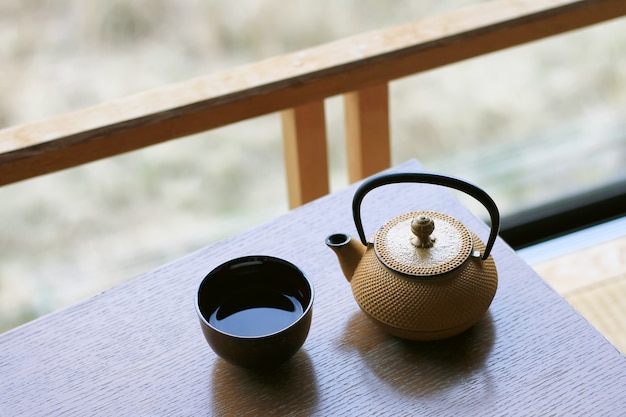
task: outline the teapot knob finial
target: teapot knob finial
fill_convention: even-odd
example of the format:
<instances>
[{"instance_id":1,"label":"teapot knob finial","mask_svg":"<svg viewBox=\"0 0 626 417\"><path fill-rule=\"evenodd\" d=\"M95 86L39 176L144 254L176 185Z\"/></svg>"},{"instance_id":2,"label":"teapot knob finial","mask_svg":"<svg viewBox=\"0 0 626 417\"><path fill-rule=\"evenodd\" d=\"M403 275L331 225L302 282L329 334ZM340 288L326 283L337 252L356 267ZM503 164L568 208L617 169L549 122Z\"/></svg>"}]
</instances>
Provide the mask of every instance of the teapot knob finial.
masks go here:
<instances>
[{"instance_id":1,"label":"teapot knob finial","mask_svg":"<svg viewBox=\"0 0 626 417\"><path fill-rule=\"evenodd\" d=\"M411 242L415 247L422 248L431 248L436 240L430 236L434 230L434 221L428 216L424 215L420 215L411 221L411 229L415 236L411 238Z\"/></svg>"}]
</instances>

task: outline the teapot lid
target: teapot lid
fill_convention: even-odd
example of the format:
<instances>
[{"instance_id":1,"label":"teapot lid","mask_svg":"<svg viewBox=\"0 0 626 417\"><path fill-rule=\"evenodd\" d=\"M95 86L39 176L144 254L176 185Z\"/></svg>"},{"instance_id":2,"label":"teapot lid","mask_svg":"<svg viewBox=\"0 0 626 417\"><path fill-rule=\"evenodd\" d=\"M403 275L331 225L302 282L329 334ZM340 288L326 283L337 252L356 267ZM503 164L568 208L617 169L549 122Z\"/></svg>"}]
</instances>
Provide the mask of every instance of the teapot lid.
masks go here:
<instances>
[{"instance_id":1,"label":"teapot lid","mask_svg":"<svg viewBox=\"0 0 626 417\"><path fill-rule=\"evenodd\" d=\"M460 222L451 216L441 213L429 211L420 211L407 213L390 220L376 233L374 244L375 252L378 258L384 265L393 270L406 275L424 278L434 278L452 271L458 268L466 262L473 253L473 240L470 231Z\"/></svg>"}]
</instances>

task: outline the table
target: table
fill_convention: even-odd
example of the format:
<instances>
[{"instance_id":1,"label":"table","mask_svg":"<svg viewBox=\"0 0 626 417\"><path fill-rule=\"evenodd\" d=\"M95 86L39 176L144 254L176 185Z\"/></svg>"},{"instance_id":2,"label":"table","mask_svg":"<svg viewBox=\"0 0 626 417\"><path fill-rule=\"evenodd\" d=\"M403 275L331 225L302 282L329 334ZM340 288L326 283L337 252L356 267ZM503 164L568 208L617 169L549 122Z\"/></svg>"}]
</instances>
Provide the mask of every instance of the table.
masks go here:
<instances>
[{"instance_id":1,"label":"table","mask_svg":"<svg viewBox=\"0 0 626 417\"><path fill-rule=\"evenodd\" d=\"M608 416L626 414L626 359L535 274L502 240L497 241L493 254L499 273L499 289L488 312L478 324L460 336L440 342L407 342L384 334L359 311L333 252L324 245L325 236L337 232L355 233L350 206L354 190L354 185L294 210L273 221L196 252L78 304L0 335L0 415L4 417L57 415L150 416L253 415L503 415L528 416L563 415ZM316 291L311 331L302 349L288 362L270 373L258 374L234 367L217 358L202 337L194 306L195 290L207 271L230 258L252 254L279 256L300 266L313 281ZM444 212L454 216L485 240L490 229L459 203L452 191L431 185L398 184L375 189L363 202L364 226L370 235L389 218L409 211L426 209ZM417 161L409 161L392 169L396 171L420 171Z\"/></svg>"}]
</instances>

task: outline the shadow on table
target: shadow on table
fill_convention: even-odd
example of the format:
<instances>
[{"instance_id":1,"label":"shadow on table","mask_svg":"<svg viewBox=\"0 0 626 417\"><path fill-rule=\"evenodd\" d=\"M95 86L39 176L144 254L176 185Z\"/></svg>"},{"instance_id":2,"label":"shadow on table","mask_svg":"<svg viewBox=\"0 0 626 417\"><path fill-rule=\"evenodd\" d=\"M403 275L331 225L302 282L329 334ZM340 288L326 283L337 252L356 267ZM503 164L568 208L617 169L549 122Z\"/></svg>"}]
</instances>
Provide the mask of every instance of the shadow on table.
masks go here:
<instances>
[{"instance_id":1,"label":"shadow on table","mask_svg":"<svg viewBox=\"0 0 626 417\"><path fill-rule=\"evenodd\" d=\"M314 370L310 359L304 350L299 350L290 360L273 370L256 372L237 367L217 358L213 371L213 377L212 386L215 411L220 415L301 415L314 410L318 402L318 388Z\"/></svg>"},{"instance_id":2,"label":"shadow on table","mask_svg":"<svg viewBox=\"0 0 626 417\"><path fill-rule=\"evenodd\" d=\"M345 348L356 349L367 367L381 380L402 394L421 397L427 397L445 391L454 390L471 380L478 387L482 387L485 395L489 393L490 378L484 364L491 351L495 337L495 332L492 318L489 312L474 326L460 335L440 341L422 342L403 340L387 334L359 312L352 316L346 328L345 340L342 344Z\"/></svg>"}]
</instances>

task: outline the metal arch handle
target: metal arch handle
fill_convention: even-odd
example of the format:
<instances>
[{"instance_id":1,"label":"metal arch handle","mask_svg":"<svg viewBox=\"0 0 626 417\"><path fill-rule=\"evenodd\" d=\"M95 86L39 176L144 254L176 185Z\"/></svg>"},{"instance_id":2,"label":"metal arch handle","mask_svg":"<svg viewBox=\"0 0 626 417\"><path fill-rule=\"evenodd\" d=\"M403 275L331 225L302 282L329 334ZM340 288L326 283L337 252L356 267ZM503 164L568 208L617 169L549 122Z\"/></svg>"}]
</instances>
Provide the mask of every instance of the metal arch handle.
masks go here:
<instances>
[{"instance_id":1,"label":"metal arch handle","mask_svg":"<svg viewBox=\"0 0 626 417\"><path fill-rule=\"evenodd\" d=\"M488 210L491 220L491 230L482 259L486 260L489 256L499 232L500 224L500 216L499 211L493 199L483 190L475 185L463 180L453 177L438 174L421 172L422 173L395 173L376 176L364 181L358 188L355 193L352 206L354 220L361 242L367 247L367 240L364 232L361 215L361 203L367 193L380 186L399 183L423 183L443 186L455 189L463 192L471 196L481 203Z\"/></svg>"}]
</instances>

